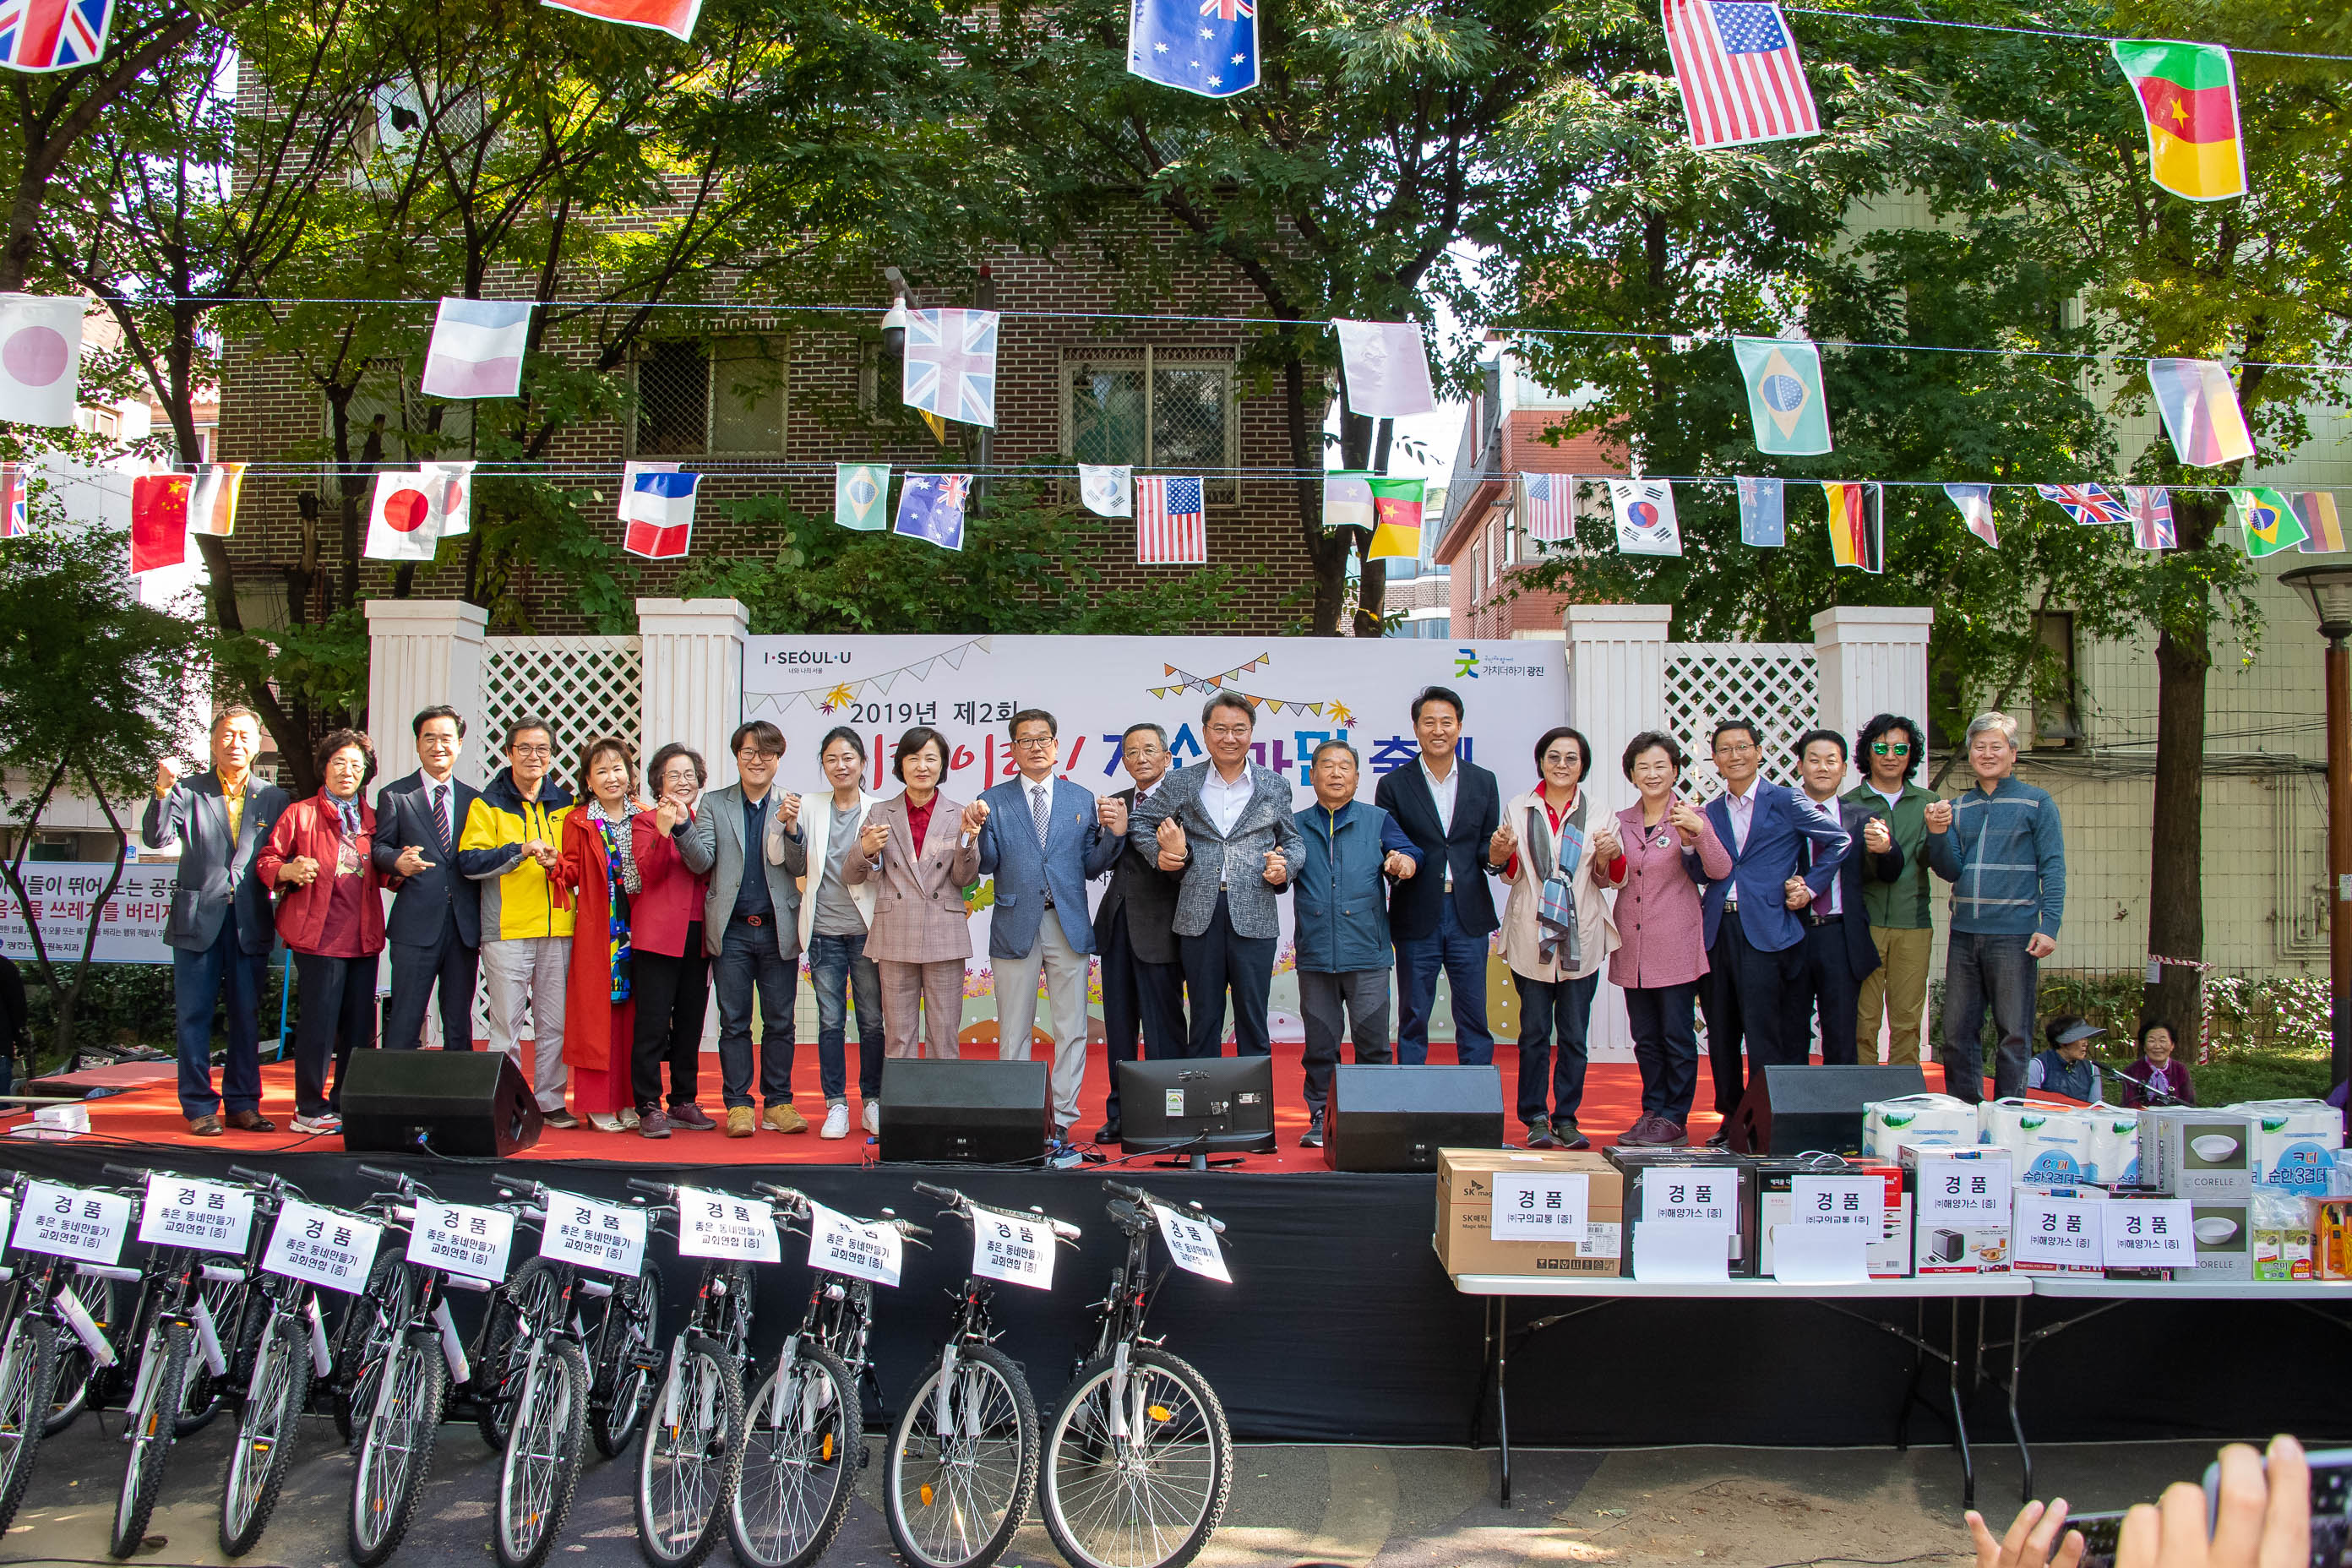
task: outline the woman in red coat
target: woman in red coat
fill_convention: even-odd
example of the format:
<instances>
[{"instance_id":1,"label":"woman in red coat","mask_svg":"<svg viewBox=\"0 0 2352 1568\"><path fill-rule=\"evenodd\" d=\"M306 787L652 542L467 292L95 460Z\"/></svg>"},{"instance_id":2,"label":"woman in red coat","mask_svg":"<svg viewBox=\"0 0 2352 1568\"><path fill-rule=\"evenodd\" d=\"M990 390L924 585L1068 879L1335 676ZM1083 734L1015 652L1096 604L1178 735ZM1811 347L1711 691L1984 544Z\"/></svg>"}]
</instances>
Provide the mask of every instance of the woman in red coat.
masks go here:
<instances>
[{"instance_id":1,"label":"woman in red coat","mask_svg":"<svg viewBox=\"0 0 2352 1568\"><path fill-rule=\"evenodd\" d=\"M299 802L282 813L255 862L264 886L286 891L274 914L278 931L293 953L300 1000L294 1045L297 1098L293 1131L313 1135L340 1131L340 1083L353 1048L373 1047L378 957L385 945L381 889L386 885L371 855L375 815L361 797L362 787L375 768L368 738L344 728L324 737L316 756L324 783L320 795Z\"/></svg>"},{"instance_id":2,"label":"woman in red coat","mask_svg":"<svg viewBox=\"0 0 2352 1568\"><path fill-rule=\"evenodd\" d=\"M614 736L591 740L583 749L576 796L586 804L564 816L557 876L574 907L574 932L567 975L563 1060L570 1067L573 1110L599 1131L615 1132L638 1125L631 1086L631 1055L635 1031L634 963L629 933L631 901L643 892L631 818L639 813L634 755L625 742Z\"/></svg>"}]
</instances>

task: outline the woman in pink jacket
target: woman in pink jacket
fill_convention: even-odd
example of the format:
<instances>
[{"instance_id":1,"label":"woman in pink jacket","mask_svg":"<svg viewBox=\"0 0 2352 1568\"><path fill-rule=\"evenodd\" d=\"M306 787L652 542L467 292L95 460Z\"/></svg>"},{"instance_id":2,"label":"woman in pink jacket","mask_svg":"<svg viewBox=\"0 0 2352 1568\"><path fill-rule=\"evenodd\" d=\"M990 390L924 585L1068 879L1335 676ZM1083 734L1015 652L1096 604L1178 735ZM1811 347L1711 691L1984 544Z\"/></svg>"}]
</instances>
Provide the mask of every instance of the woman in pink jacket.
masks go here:
<instances>
[{"instance_id":1,"label":"woman in pink jacket","mask_svg":"<svg viewBox=\"0 0 2352 1568\"><path fill-rule=\"evenodd\" d=\"M708 778L700 753L674 742L655 752L646 778L656 805L632 816L633 847L643 889L632 904L631 943L635 956L636 1001L631 1070L639 1135L651 1139L667 1138L675 1127L704 1132L718 1126L698 1106L698 1057L709 988L709 965L701 928L708 879L688 869L677 848L678 838L691 831L698 798ZM662 1066L670 1068L667 1109L663 1098Z\"/></svg>"},{"instance_id":2,"label":"woman in pink jacket","mask_svg":"<svg viewBox=\"0 0 2352 1568\"><path fill-rule=\"evenodd\" d=\"M1639 803L1617 813L1610 841L1596 844L1596 874L1618 891L1613 916L1621 943L1611 956L1611 981L1622 990L1643 1087L1642 1116L1618 1142L1624 1146L1679 1146L1687 1143L1686 1123L1696 1087L1697 1053L1695 1016L1698 982L1708 973L1699 891L1706 880L1729 877L1734 864L1703 814L1675 793L1687 759L1674 737L1654 730L1635 736L1623 752L1622 771L1641 794Z\"/></svg>"}]
</instances>

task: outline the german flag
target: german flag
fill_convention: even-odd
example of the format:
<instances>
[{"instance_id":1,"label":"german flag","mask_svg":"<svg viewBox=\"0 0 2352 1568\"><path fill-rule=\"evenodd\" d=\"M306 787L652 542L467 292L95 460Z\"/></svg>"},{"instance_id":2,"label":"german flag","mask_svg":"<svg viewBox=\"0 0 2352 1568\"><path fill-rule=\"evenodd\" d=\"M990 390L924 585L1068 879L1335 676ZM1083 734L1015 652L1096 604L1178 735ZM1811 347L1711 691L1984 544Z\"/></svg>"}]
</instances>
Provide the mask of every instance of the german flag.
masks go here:
<instances>
[{"instance_id":1,"label":"german flag","mask_svg":"<svg viewBox=\"0 0 2352 1568\"><path fill-rule=\"evenodd\" d=\"M2158 187L2190 200L2211 201L2243 195L2247 185L2231 59L2227 49L2217 46L2159 40L2116 40L2111 52L2139 97L2146 121L2152 178Z\"/></svg>"},{"instance_id":2,"label":"german flag","mask_svg":"<svg viewBox=\"0 0 2352 1568\"><path fill-rule=\"evenodd\" d=\"M2301 552L2308 553L2326 553L2342 552L2347 549L2347 541L2333 491L2319 490L2297 493L2290 498L2294 515L2304 526L2306 536L2298 547Z\"/></svg>"},{"instance_id":3,"label":"german flag","mask_svg":"<svg viewBox=\"0 0 2352 1568\"><path fill-rule=\"evenodd\" d=\"M1881 486L1873 482L1824 482L1822 486L1827 499L1830 536L1834 566L1883 574L1883 515Z\"/></svg>"}]
</instances>

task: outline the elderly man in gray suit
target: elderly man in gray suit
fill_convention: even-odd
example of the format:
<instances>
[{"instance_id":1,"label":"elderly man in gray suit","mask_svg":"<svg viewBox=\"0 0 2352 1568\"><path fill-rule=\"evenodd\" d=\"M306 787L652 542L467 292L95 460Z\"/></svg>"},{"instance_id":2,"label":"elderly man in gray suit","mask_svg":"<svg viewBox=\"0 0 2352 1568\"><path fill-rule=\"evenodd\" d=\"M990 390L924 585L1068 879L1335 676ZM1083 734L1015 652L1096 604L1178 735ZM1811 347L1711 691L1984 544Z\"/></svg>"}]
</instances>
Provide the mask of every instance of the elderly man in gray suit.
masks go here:
<instances>
[{"instance_id":1,"label":"elderly man in gray suit","mask_svg":"<svg viewBox=\"0 0 2352 1568\"><path fill-rule=\"evenodd\" d=\"M1130 815L1129 842L1139 852L1154 855L1160 869L1181 876L1175 921L1192 1017L1187 1057L1221 1056L1226 994L1230 991L1238 1054L1269 1054L1268 998L1279 931L1277 897L1304 848L1292 812L1292 788L1285 776L1249 762L1255 710L1240 693L1222 689L1204 707L1202 721L1210 760L1178 771Z\"/></svg>"}]
</instances>

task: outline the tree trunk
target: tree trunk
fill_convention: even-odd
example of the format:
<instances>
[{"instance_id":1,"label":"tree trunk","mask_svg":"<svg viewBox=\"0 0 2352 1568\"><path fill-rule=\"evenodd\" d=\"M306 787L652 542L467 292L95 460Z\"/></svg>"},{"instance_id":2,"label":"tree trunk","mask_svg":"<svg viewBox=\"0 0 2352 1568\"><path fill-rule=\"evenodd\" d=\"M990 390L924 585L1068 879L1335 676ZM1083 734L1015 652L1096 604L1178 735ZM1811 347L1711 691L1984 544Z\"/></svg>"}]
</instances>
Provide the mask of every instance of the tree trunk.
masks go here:
<instances>
[{"instance_id":1,"label":"tree trunk","mask_svg":"<svg viewBox=\"0 0 2352 1568\"><path fill-rule=\"evenodd\" d=\"M1293 466L1297 474L1302 539L1313 566L1315 579L1308 635L1335 637L1340 634L1349 544L1344 537L1325 531L1321 523L1321 498L1318 481L1311 476L1321 468L1321 447L1316 411L1310 411L1307 395L1305 365L1294 342L1292 356L1283 365L1285 405Z\"/></svg>"},{"instance_id":2,"label":"tree trunk","mask_svg":"<svg viewBox=\"0 0 2352 1568\"><path fill-rule=\"evenodd\" d=\"M2144 991L2144 1012L2166 1020L2183 1042L2201 1036L2202 946L2201 829L2202 773L2206 734L2206 683L2210 666L2209 599L2202 585L2192 588L2188 605L2172 606L2155 649L2158 677L2157 756L2151 835L2147 950L2150 957L2188 962L2162 963ZM2219 527L2223 503L2216 499L2175 492L2174 500L2181 552L2203 549Z\"/></svg>"}]
</instances>

